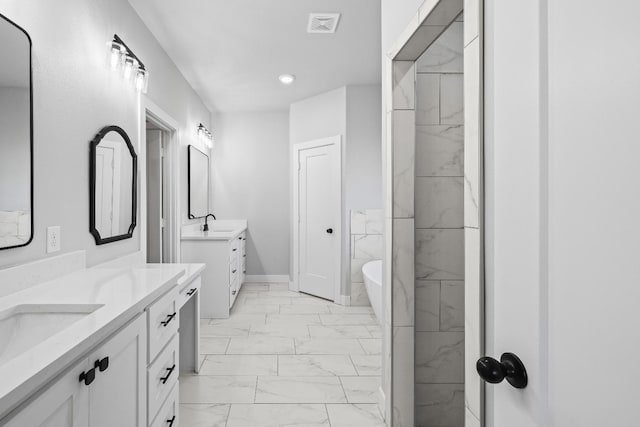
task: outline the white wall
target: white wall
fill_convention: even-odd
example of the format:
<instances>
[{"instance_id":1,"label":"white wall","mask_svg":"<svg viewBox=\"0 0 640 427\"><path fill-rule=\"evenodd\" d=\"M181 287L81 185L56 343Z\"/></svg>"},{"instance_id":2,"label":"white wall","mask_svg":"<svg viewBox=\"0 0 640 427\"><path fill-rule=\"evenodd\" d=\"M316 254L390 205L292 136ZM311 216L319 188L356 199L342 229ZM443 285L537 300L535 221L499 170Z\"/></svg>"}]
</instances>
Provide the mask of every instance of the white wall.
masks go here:
<instances>
[{"instance_id":1,"label":"white wall","mask_svg":"<svg viewBox=\"0 0 640 427\"><path fill-rule=\"evenodd\" d=\"M292 104L290 108L290 140L292 145L317 139L341 135L343 143L343 199L342 228L343 232L341 249L343 258L342 273L343 295L349 295L350 262L348 262L350 242L349 224L350 210L382 207L381 164L381 119L380 115L381 89L379 85L342 87ZM293 270L289 274L293 279Z\"/></svg>"},{"instance_id":2,"label":"white wall","mask_svg":"<svg viewBox=\"0 0 640 427\"><path fill-rule=\"evenodd\" d=\"M28 119L29 111L29 94L27 89L14 87L1 87L0 92L0 211L30 211L30 200L29 149L30 140L29 135L30 124Z\"/></svg>"},{"instance_id":3,"label":"white wall","mask_svg":"<svg viewBox=\"0 0 640 427\"><path fill-rule=\"evenodd\" d=\"M62 252L87 249L87 261L90 266L140 249L140 226L135 229L134 238L97 247L89 231L89 161L88 156L89 142L104 125L117 124L128 133L135 147L139 147L138 134L138 97L134 89L108 68L106 45L117 32L144 62L150 73L149 98L180 123L181 144L185 145L194 137L197 123L210 124L210 113L148 30L126 0L61 0L54 2L26 2L18 0L0 0L0 12L21 26L30 34L33 44L34 133L35 220L34 240L29 246L1 252L0 267L16 264L45 257L45 232L48 225L61 225ZM187 204L186 174L182 174L181 216L186 217ZM186 170L186 147L181 147L179 160Z\"/></svg>"},{"instance_id":4,"label":"white wall","mask_svg":"<svg viewBox=\"0 0 640 427\"><path fill-rule=\"evenodd\" d=\"M215 146L212 152L212 165L211 169L213 192L211 204L213 213L220 219L248 219L247 260L247 275L289 275L290 220L289 197L289 116L287 111L281 112L223 113L216 115Z\"/></svg>"}]
</instances>

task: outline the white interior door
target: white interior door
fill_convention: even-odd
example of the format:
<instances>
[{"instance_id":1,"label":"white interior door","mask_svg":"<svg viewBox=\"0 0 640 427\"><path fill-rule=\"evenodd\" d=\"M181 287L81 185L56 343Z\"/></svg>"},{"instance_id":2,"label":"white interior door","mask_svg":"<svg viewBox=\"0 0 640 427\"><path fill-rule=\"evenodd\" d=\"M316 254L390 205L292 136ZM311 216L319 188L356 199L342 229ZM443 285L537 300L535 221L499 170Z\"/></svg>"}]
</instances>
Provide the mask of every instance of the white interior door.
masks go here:
<instances>
[{"instance_id":1,"label":"white interior door","mask_svg":"<svg viewBox=\"0 0 640 427\"><path fill-rule=\"evenodd\" d=\"M340 243L341 202L340 179L341 174L340 159L340 148L333 138L307 144L298 150L298 201L299 223L299 291L331 300L335 299L340 277Z\"/></svg>"},{"instance_id":2,"label":"white interior door","mask_svg":"<svg viewBox=\"0 0 640 427\"><path fill-rule=\"evenodd\" d=\"M523 360L529 375L529 385L520 391L505 383L487 386L487 427L555 427L638 426L637 403L640 396L640 364L635 362L640 346L640 263L638 257L640 250L640 186L636 170L640 155L638 110L640 63L640 28L635 21L640 13L640 3L629 0L602 4L572 0L560 2L513 2L509 0L486 0L485 89L486 242L487 354L497 358L504 352L514 352Z\"/></svg>"},{"instance_id":3,"label":"white interior door","mask_svg":"<svg viewBox=\"0 0 640 427\"><path fill-rule=\"evenodd\" d=\"M162 132L159 130L147 130L147 261L153 263L160 263L164 262L163 253L163 167Z\"/></svg>"}]
</instances>

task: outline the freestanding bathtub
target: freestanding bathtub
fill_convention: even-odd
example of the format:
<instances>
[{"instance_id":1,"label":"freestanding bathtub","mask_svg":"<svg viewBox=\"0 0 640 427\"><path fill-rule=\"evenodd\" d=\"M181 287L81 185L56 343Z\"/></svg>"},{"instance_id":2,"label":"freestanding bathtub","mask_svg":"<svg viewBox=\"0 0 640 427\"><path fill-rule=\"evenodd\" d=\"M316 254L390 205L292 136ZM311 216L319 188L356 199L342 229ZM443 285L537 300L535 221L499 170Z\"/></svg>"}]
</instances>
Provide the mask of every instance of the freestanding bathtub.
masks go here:
<instances>
[{"instance_id":1,"label":"freestanding bathtub","mask_svg":"<svg viewBox=\"0 0 640 427\"><path fill-rule=\"evenodd\" d=\"M382 260L374 260L363 265L362 269L366 290L371 304L379 324L382 324Z\"/></svg>"}]
</instances>

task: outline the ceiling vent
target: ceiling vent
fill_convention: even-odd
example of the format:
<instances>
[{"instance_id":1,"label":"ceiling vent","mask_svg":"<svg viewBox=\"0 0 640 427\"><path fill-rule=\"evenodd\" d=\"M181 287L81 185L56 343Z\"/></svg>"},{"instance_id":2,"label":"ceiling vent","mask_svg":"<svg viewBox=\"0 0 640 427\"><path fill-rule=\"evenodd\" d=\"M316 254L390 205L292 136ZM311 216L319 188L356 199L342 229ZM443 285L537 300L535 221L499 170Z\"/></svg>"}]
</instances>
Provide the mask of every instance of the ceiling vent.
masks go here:
<instances>
[{"instance_id":1,"label":"ceiling vent","mask_svg":"<svg viewBox=\"0 0 640 427\"><path fill-rule=\"evenodd\" d=\"M311 13L309 17L308 29L308 33L322 33L326 34L331 33L335 33L340 17L340 13Z\"/></svg>"}]
</instances>

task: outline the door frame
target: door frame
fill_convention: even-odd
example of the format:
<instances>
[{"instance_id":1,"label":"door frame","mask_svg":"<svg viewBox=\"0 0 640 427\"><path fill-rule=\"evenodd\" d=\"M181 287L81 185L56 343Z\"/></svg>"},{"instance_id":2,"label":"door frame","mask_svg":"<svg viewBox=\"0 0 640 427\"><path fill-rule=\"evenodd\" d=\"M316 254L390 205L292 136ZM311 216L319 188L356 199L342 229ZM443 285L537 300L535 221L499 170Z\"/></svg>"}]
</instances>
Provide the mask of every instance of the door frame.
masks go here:
<instances>
[{"instance_id":1,"label":"door frame","mask_svg":"<svg viewBox=\"0 0 640 427\"><path fill-rule=\"evenodd\" d=\"M180 246L180 208L181 192L179 183L181 170L179 161L180 133L180 127L177 121L147 97L143 95L140 99L139 122L139 142L138 149L140 161L139 166L139 175L141 192L139 201L140 211L140 250L146 263L147 255L147 180L146 121L149 120L167 134L165 154L169 166L167 191L168 203L170 207L168 220L166 224L169 238L169 250L168 263L179 263L181 259Z\"/></svg>"},{"instance_id":2,"label":"door frame","mask_svg":"<svg viewBox=\"0 0 640 427\"><path fill-rule=\"evenodd\" d=\"M415 313L405 316L394 316L395 311L406 312L407 297L415 307L415 235L407 230L415 230L413 188L405 194L394 192L395 184L407 185L404 169L415 166L415 115L408 121L411 110L415 110L415 62L442 33L460 12L464 11L464 230L465 288L464 415L466 427L485 426L485 386L475 371L476 360L484 354L485 341L484 214L484 85L483 77L484 57L484 0L425 0L384 58L387 73L383 83L383 93L387 94L384 108L387 130L383 152L384 164L385 251L383 279L384 283L383 366L382 393L380 405L388 426L415 425ZM402 286L413 278L413 287ZM396 213L396 205L406 209Z\"/></svg>"},{"instance_id":3,"label":"door frame","mask_svg":"<svg viewBox=\"0 0 640 427\"><path fill-rule=\"evenodd\" d=\"M338 163L336 169L341 171L338 177L335 190L340 194L338 206L335 213L335 235L338 240L334 256L334 272L335 276L334 281L334 302L339 304L341 300L342 276L342 255L343 251L342 224L343 198L342 183L343 181L342 138L341 134L336 136L309 141L295 144L292 147L291 166L291 176L293 188L292 195L292 225L293 245L292 249L293 255L293 279L290 285L290 290L299 292L300 256L299 258L300 240L299 226L300 222L299 213L299 155L302 150L327 146L331 146L335 153L335 158Z\"/></svg>"}]
</instances>

